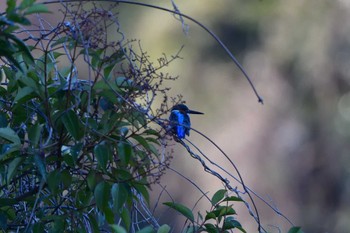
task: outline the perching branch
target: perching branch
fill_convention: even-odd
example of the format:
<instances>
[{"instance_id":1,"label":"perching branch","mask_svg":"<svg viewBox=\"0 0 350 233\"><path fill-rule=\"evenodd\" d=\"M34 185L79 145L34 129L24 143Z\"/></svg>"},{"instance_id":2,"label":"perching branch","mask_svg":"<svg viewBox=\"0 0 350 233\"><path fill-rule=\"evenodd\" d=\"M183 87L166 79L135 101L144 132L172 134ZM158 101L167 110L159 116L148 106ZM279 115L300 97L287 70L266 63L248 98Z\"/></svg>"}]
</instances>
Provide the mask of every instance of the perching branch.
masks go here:
<instances>
[{"instance_id":1,"label":"perching branch","mask_svg":"<svg viewBox=\"0 0 350 233\"><path fill-rule=\"evenodd\" d=\"M243 200L251 216L255 219L258 224L258 231L261 232L267 232L262 226L260 220L259 214L256 206L254 201L246 187L240 174L236 166L232 163L236 171L239 176L244 190L248 195L250 200L251 200L254 210L254 212L248 202L243 199L238 189L231 186L229 180L228 180L222 176L217 172L207 166L205 162L200 156L193 152L187 144L182 140L178 140L178 141L181 145L185 147L185 148L193 158L198 160L202 165L205 171L215 176L221 180L224 184L227 189L235 193L239 197Z\"/></svg>"}]
</instances>

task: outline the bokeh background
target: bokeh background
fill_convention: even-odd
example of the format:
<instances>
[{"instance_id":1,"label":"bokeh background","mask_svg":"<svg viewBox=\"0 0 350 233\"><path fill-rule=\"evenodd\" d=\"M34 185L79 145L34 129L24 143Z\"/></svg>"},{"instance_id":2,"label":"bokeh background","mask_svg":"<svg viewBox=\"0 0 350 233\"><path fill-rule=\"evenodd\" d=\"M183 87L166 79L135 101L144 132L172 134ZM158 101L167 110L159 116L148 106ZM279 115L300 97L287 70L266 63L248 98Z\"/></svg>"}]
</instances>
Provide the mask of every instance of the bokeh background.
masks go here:
<instances>
[{"instance_id":1,"label":"bokeh background","mask_svg":"<svg viewBox=\"0 0 350 233\"><path fill-rule=\"evenodd\" d=\"M299 0L289 1L267 0L222 0L218 1L200 0L174 0L181 12L194 17L218 35L246 69L264 100L264 105L259 104L247 81L220 46L201 28L186 19L189 29L185 34L181 23L171 14L148 8L123 4L119 8L120 26L127 38L140 39L143 48L155 61L165 53L169 57L174 54L184 45L180 59L173 61L165 71L180 78L175 82L168 83L172 88L170 96L182 95L191 109L205 112L205 116L192 116L193 127L205 134L218 144L230 157L238 167L247 185L283 213L296 225L302 226L305 232L324 232L343 233L350 232L350 32L350 0ZM221 182L205 173L199 162L191 158L184 149L174 143L168 150L174 151L171 168L190 179L211 196L222 186ZM175 172L169 170L160 182L174 200L192 207L202 195L192 184ZM272 232L286 232L290 224L261 202L257 201L260 216L265 227ZM211 159L225 167L227 163L219 152L207 141L193 132L190 138ZM160 222L169 222L180 229L184 218L158 204L155 214ZM256 232L257 226L248 214L244 206L237 205L238 219L249 232ZM152 204L172 199L158 186L153 188ZM146 3L172 8L170 0L153 0ZM198 202L197 208L203 215L208 204L205 200ZM59 15L58 5L52 5L53 12Z\"/></svg>"},{"instance_id":2,"label":"bokeh background","mask_svg":"<svg viewBox=\"0 0 350 233\"><path fill-rule=\"evenodd\" d=\"M296 225L301 225L305 232L350 232L350 87L350 0L323 0L295 1L259 0L248 1L236 0L207 1L192 0L188 1L175 1L180 10L200 21L218 35L244 66L264 99L265 105L260 105L243 76L216 42L202 29L188 21L189 29L187 35L182 31L181 24L172 15L152 9L122 5L120 16L122 29L132 38L140 38L144 48L152 57L157 58L163 53L174 54L183 44L182 59L170 64L169 73L181 76L176 83L172 83L172 95L182 94L188 105L193 109L205 112L205 116L192 116L192 125L218 143L238 166L248 186L274 205ZM222 185L216 179L206 175L198 162L189 157L184 148L173 146L174 158L170 166L193 180L210 196ZM201 195L182 178L169 170L162 182L177 201L193 206ZM284 233L291 226L262 203L258 203L261 217L268 230L278 233L277 225ZM212 159L219 163L224 159L207 141L193 133L189 139L198 146ZM249 232L256 232L256 226L242 208L238 210L238 218ZM151 1L150 3L171 8L171 1ZM175 219L165 211L161 213L161 220L165 220L166 216Z\"/></svg>"}]
</instances>

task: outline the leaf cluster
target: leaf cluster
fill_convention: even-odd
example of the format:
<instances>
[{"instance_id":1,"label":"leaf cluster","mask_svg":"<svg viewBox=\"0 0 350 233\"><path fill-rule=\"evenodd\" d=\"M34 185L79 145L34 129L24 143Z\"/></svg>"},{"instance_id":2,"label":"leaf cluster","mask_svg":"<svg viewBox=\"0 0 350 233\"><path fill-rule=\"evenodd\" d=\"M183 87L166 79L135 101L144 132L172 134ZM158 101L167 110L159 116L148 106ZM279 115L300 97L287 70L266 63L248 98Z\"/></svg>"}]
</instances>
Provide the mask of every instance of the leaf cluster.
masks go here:
<instances>
[{"instance_id":1,"label":"leaf cluster","mask_svg":"<svg viewBox=\"0 0 350 233\"><path fill-rule=\"evenodd\" d=\"M239 230L244 233L246 232L239 222L234 216L236 212L233 207L233 202L240 202L243 200L241 198L234 196L228 196L227 190L223 189L220 189L212 196L211 201L211 207L209 211L206 211L206 214L203 218L202 214L198 213L198 217L196 221L193 213L188 207L178 203L168 202L164 204L170 207L186 217L190 222L185 231L187 233L199 232L220 233L227 233L235 229Z\"/></svg>"},{"instance_id":2,"label":"leaf cluster","mask_svg":"<svg viewBox=\"0 0 350 233\"><path fill-rule=\"evenodd\" d=\"M133 42L106 44L100 47L91 47L88 41L75 36L81 34L78 26L76 35L67 25L61 24L52 33L45 36L45 43L38 43L32 48L39 55L34 58L20 39L12 39L16 28L11 28L13 23L29 24L25 16L31 13L37 13L45 10L33 1L24 1L16 8L13 1L8 1L8 8L2 20L5 29L2 39L14 47L2 55L15 66L6 63L0 67L3 75L0 93L0 228L7 231L60 232L66 231L99 232L104 229L118 231L120 223L129 232L133 226L132 211L141 199L149 204L149 187L161 177L169 159L166 155L161 158L158 149L162 128L154 128L148 114L156 94L166 92L161 87L162 80L167 78L149 63L145 53L138 54L128 45ZM81 59L85 61L91 72L89 77L79 77L76 62ZM61 65L66 59L70 61L67 66ZM18 47L25 48L26 52L18 51ZM165 225L160 232L165 232ZM166 113L160 110L159 114Z\"/></svg>"},{"instance_id":3,"label":"leaf cluster","mask_svg":"<svg viewBox=\"0 0 350 233\"><path fill-rule=\"evenodd\" d=\"M27 17L32 14L39 13L48 13L47 7L42 4L35 4L35 0L24 0L17 6L15 0L7 0L7 6L6 11L0 14L0 56L2 61L7 62L14 66L18 69L21 69L21 67L15 56L16 53L20 53L27 57L28 62L33 62L33 58L28 48L22 40L17 37L14 33L19 27L19 25L27 26L31 24L30 20ZM6 61L3 60L5 57Z\"/></svg>"},{"instance_id":4,"label":"leaf cluster","mask_svg":"<svg viewBox=\"0 0 350 233\"><path fill-rule=\"evenodd\" d=\"M163 204L169 207L185 217L188 223L186 227L182 232L191 233L207 232L210 233L226 233L239 231L245 233L247 232L243 227L236 217L237 213L234 208L234 203L238 202L242 203L244 202L241 197L228 195L228 191L225 189L217 190L210 200L211 206L210 210L208 210L204 216L199 212L196 219L192 210L186 206L182 204L173 202L167 202ZM293 226L288 231L288 233L303 233L301 227Z\"/></svg>"}]
</instances>

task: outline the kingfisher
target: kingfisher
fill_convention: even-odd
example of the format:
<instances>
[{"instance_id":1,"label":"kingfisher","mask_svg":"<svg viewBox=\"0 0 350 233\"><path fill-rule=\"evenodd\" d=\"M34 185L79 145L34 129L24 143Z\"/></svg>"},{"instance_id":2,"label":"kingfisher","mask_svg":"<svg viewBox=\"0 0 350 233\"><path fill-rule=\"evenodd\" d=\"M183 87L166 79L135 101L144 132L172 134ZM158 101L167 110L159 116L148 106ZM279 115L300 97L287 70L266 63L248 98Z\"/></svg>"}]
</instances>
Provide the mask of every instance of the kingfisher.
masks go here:
<instances>
[{"instance_id":1,"label":"kingfisher","mask_svg":"<svg viewBox=\"0 0 350 233\"><path fill-rule=\"evenodd\" d=\"M185 135L189 136L189 133L191 125L189 114L204 114L204 113L196 111L190 110L186 105L182 104L179 104L172 107L171 112L169 119L171 127L173 134L177 136L177 138L181 139L185 138Z\"/></svg>"}]
</instances>

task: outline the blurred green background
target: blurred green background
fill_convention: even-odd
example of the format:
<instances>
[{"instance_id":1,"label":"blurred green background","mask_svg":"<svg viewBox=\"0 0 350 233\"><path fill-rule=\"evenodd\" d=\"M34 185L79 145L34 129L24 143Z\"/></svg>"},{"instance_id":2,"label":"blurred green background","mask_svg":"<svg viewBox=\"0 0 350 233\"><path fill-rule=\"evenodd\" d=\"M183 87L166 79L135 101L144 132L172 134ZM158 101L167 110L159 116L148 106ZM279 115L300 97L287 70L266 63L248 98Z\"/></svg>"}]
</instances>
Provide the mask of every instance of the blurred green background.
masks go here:
<instances>
[{"instance_id":1,"label":"blurred green background","mask_svg":"<svg viewBox=\"0 0 350 233\"><path fill-rule=\"evenodd\" d=\"M263 107L258 103L246 80L215 41L199 27L188 21L189 29L187 36L183 33L180 22L167 13L135 6L121 6L120 20L122 29L128 37L141 39L143 47L154 59L163 53L174 54L183 44L182 60L177 60L170 65L168 72L181 77L172 85L172 95L182 94L188 105L193 109L205 112L204 116L192 116L193 127L204 133L221 146L238 166L249 186L290 218L294 224L301 225L306 232L350 232L350 87L350 0L323 0L295 1L259 0L252 1L234 0L208 1L207 0L175 1L180 10L200 21L218 35L245 67L265 101ZM211 195L220 186L220 182L205 174L198 162L189 157L182 147L173 147L175 152L171 167L192 179ZM181 177L169 171L162 181L177 200L192 206L200 196ZM260 202L258 206L264 223L272 232L278 232L277 225L283 232L290 228L288 224ZM223 157L204 140L193 133L190 138L212 159L219 163ZM243 207L237 216L250 233L256 231L256 227L251 221L245 222ZM171 7L170 1L148 1L153 4Z\"/></svg>"},{"instance_id":2,"label":"blurred green background","mask_svg":"<svg viewBox=\"0 0 350 233\"><path fill-rule=\"evenodd\" d=\"M192 125L216 142L226 152L239 168L247 185L276 207L296 225L302 225L304 232L350 232L350 75L350 0L299 0L289 1L267 0L222 0L218 1L190 0L176 0L176 4L182 12L195 18L215 32L234 54L245 68L265 101L265 105L260 105L243 75L220 47L206 32L188 20L189 31L185 35L179 21L171 14L139 6L119 5L120 27L127 38L140 39L143 48L155 61L165 53L169 57L174 54L184 45L180 59L173 62L163 71L179 77L178 81L169 84L172 88L170 95L182 94L189 107L206 114L192 117ZM167 150L173 150L174 157L170 167L192 180L211 195L222 186L218 180L206 174L200 164L189 156L183 148L175 145ZM179 175L169 170L160 182L176 201L192 207L202 194ZM257 202L263 225L272 232L286 232L291 226L263 203ZM192 131L190 139L213 160L225 167L223 156L204 139ZM155 213L159 220L181 227L184 219L171 214L168 209L158 206ZM238 218L248 232L256 232L257 227L248 214L244 206L237 205ZM154 190L153 204L157 201L171 201L164 191L159 199L162 188L158 185ZM156 0L147 3L171 8L171 0ZM197 207L203 213L208 203L200 201ZM53 5L49 7L57 14L59 5ZM52 23L61 21L51 18ZM235 171L228 165L227 170Z\"/></svg>"}]
</instances>

